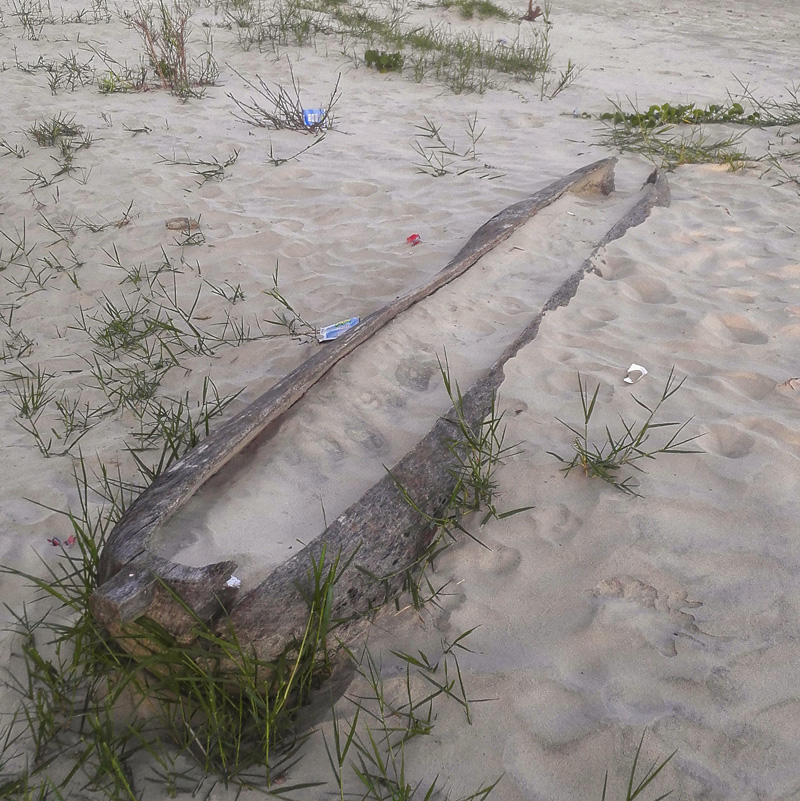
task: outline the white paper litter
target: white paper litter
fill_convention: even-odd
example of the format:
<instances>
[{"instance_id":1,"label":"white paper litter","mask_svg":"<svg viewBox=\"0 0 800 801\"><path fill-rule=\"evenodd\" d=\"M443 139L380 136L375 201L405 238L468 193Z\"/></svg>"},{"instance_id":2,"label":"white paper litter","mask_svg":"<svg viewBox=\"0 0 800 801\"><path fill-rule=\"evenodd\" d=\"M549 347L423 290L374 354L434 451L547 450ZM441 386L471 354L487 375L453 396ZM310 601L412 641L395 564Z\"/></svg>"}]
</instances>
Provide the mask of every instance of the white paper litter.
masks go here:
<instances>
[{"instance_id":1,"label":"white paper litter","mask_svg":"<svg viewBox=\"0 0 800 801\"><path fill-rule=\"evenodd\" d=\"M230 575L232 576L226 581L225 586L232 588L239 588L241 585L241 580L234 575Z\"/></svg>"},{"instance_id":2,"label":"white paper litter","mask_svg":"<svg viewBox=\"0 0 800 801\"><path fill-rule=\"evenodd\" d=\"M633 363L628 369L626 377L624 379L625 382L631 384L635 383L648 373L647 369L640 365Z\"/></svg>"}]
</instances>

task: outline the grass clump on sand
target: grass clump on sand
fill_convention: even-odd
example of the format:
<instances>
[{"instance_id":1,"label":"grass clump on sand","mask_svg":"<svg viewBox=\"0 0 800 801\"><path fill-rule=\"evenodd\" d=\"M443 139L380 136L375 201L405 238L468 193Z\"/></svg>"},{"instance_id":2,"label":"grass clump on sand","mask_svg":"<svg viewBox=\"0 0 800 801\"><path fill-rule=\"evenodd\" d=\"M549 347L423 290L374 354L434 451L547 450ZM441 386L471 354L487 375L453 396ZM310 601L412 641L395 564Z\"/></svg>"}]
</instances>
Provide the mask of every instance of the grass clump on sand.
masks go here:
<instances>
[{"instance_id":1,"label":"grass clump on sand","mask_svg":"<svg viewBox=\"0 0 800 801\"><path fill-rule=\"evenodd\" d=\"M619 102L612 102L613 110L599 115L605 126L600 135L599 144L625 151L639 153L657 165L670 169L686 164L711 163L727 164L732 171L745 167L749 160L746 151L738 149L745 130L721 138L711 139L700 126L722 124L739 126L744 129L757 128L788 127L800 124L800 100L798 87L786 87L787 100L778 100L773 98L759 99L749 87L740 81L740 92L736 95L730 94L726 102L699 107L693 102L675 105L670 103L654 104L642 111L629 99L630 110L625 110ZM779 158L774 160L768 159L779 174L783 165ZM691 127L690 134L676 133L675 128L684 126Z\"/></svg>"},{"instance_id":2,"label":"grass clump on sand","mask_svg":"<svg viewBox=\"0 0 800 801\"><path fill-rule=\"evenodd\" d=\"M473 425L467 418L464 411L464 397L457 382L451 377L446 355L444 363L439 362L443 382L452 406L451 411L442 419L452 426L453 436L444 444L451 458L450 474L453 480L449 494L433 513L423 510L420 499L414 498L392 472L387 470L405 500L436 532L430 544L411 566L402 569L403 591L409 595L413 606L418 609L428 602L435 602L442 589L433 587L427 571L443 551L447 549L460 533L482 544L462 523L464 516L473 513L482 513L481 526L493 518L501 520L532 508L527 506L499 512L495 504L495 494L497 490L496 471L505 460L519 453L516 445L506 445L503 415L496 407L496 395L492 396L490 407L486 416L478 425ZM372 576L377 580L387 583L388 577ZM387 602L391 600L387 590Z\"/></svg>"},{"instance_id":3,"label":"grass clump on sand","mask_svg":"<svg viewBox=\"0 0 800 801\"><path fill-rule=\"evenodd\" d=\"M494 18L502 20L509 20L513 17L508 11L490 0L439 0L438 5L446 9L453 9L458 11L463 19L471 19L476 15L482 19L489 18Z\"/></svg>"},{"instance_id":4,"label":"grass clump on sand","mask_svg":"<svg viewBox=\"0 0 800 801\"><path fill-rule=\"evenodd\" d=\"M67 529L52 540L59 557L42 561L42 576L0 567L9 580L23 581L35 592L34 602L21 608L6 607L18 663L6 682L17 698L16 708L0 719L0 797L139 799L147 783L163 787L165 794L210 792L217 783L232 789L270 789L274 795L299 801L319 782L303 781L295 766L310 732L295 731L297 714L330 672L338 621L331 616L338 578L351 560L325 551L310 563L302 593L309 608L305 626L276 660L262 660L226 626L224 614L211 625L181 606L192 622L190 636L178 640L153 622L140 620L111 637L92 617L88 601L98 584L99 559L105 540L133 498L208 434L210 421L220 416L231 397L221 398L209 378L196 405L188 395L175 403L158 396L158 385L171 365L153 362L154 355L171 353L175 360L195 351L185 319L172 325L175 306L165 311L152 306L160 280L143 267L131 273L129 296L121 305L106 299L77 326L92 342L96 358L91 372L108 399L106 411L122 407L142 422L130 451L139 475L132 481L101 466L93 477L81 455L76 461L77 506L61 514ZM337 787L361 798L383 801L387 787L409 799L422 788L405 780L404 746L409 737L430 733L435 719L433 700L452 698L469 714L469 703L455 653L461 637L438 660L416 657L430 689L421 697L409 695L407 705L393 703L383 694L382 680L369 656L354 657L357 672L373 682L374 693L357 697L363 728L356 728L358 712L344 740L334 745ZM47 405L60 404L80 435L82 414L88 427L106 412L82 407L54 390L55 375L33 368L10 375L19 416L34 425ZM280 305L274 323L292 333L299 318L278 288L276 272L271 296ZM464 471L478 469L466 452L461 462ZM464 798L485 799L493 785ZM477 502L464 490L461 505ZM113 260L123 268L115 250Z\"/></svg>"},{"instance_id":5,"label":"grass clump on sand","mask_svg":"<svg viewBox=\"0 0 800 801\"><path fill-rule=\"evenodd\" d=\"M411 24L409 13L402 4L394 4L386 11L358 2L322 0L281 0L268 10L251 4L239 5L228 3L226 12L241 44L245 48L270 46L275 50L290 44L305 45L313 43L319 35L340 40L342 52L364 52L353 43L366 43L369 51L401 54L405 71L418 82L432 78L458 94L468 92L482 93L498 84L498 79L503 78L549 85L552 59L547 29L534 28L509 40L499 40L472 30L456 30L445 24L429 22L425 25ZM506 12L495 4L460 0L459 5L467 14L484 11L498 17ZM357 63L364 63L364 57L353 55Z\"/></svg>"},{"instance_id":6,"label":"grass clump on sand","mask_svg":"<svg viewBox=\"0 0 800 801\"><path fill-rule=\"evenodd\" d=\"M658 764L658 759L647 769L642 777L637 781L636 775L638 770L639 760L646 733L646 730L642 735L633 760L626 790L624 801L634 801L642 795L656 780L661 772L670 762L677 752L675 751ZM607 801L608 781L608 770L604 780L601 801ZM661 801L671 795L671 790L656 797L653 801Z\"/></svg>"},{"instance_id":7,"label":"grass clump on sand","mask_svg":"<svg viewBox=\"0 0 800 801\"><path fill-rule=\"evenodd\" d=\"M364 60L366 66L374 69L383 74L395 71L401 73L404 59L401 52L389 53L372 49L365 51Z\"/></svg>"},{"instance_id":8,"label":"grass clump on sand","mask_svg":"<svg viewBox=\"0 0 800 801\"><path fill-rule=\"evenodd\" d=\"M249 102L240 100L229 93L228 96L237 107L237 111L233 113L235 118L249 125L277 130L287 130L318 135L322 134L334 125L334 109L340 98L339 85L341 74L337 79L327 101L319 114L311 117L301 98L301 88L289 62L292 88L291 92L281 85L277 85L273 90L258 74L254 82L236 73L258 97L251 96Z\"/></svg>"},{"instance_id":9,"label":"grass clump on sand","mask_svg":"<svg viewBox=\"0 0 800 801\"><path fill-rule=\"evenodd\" d=\"M711 163L724 164L734 171L744 167L748 160L747 152L738 148L743 135L739 133L720 138L712 139L699 128L693 129L689 134L675 133L675 126L671 124L659 124L649 117L640 125L640 114L627 115L617 112L600 134L598 144L621 151L640 154L657 166L670 170L682 165Z\"/></svg>"},{"instance_id":10,"label":"grass clump on sand","mask_svg":"<svg viewBox=\"0 0 800 801\"><path fill-rule=\"evenodd\" d=\"M81 509L66 513L73 533L71 550L64 549L58 565L47 563L44 578L2 569L24 579L57 608L35 619L25 610L15 614L12 630L21 644L24 672L10 675L11 688L18 692L20 707L3 729L5 762L22 762L15 778L0 786L0 797L12 797L19 788L90 791L111 799L139 799L145 781L163 783L171 796L178 791L197 791L209 781L242 787L269 786L292 765L303 739L290 731L293 717L322 677L330 673L327 644L332 588L336 581L338 560L322 557L309 573L309 616L305 631L272 663L258 658L230 632L222 636L196 618L190 643L177 641L154 623L134 624L114 640L92 620L88 600L97 583L99 556L105 538L124 507L126 487L103 471L100 491L107 503L99 512L93 512L88 477L82 460L77 477ZM142 778L134 767L143 761L148 768Z\"/></svg>"},{"instance_id":11,"label":"grass clump on sand","mask_svg":"<svg viewBox=\"0 0 800 801\"><path fill-rule=\"evenodd\" d=\"M774 98L759 99L747 85L739 81L740 89L738 94L729 94L727 101L702 107L693 102L674 105L668 102L652 105L645 111L640 110L633 101L628 100L630 111L624 111L619 102L612 102L613 110L600 115L600 119L616 125L625 124L636 127L653 129L665 125L733 124L751 127L789 127L800 123L800 87L785 87L787 99L782 101Z\"/></svg>"},{"instance_id":12,"label":"grass clump on sand","mask_svg":"<svg viewBox=\"0 0 800 801\"><path fill-rule=\"evenodd\" d=\"M183 99L202 96L205 87L215 84L220 72L211 53L206 52L193 60L188 53L188 38L191 28L190 24L193 8L186 0L174 0L171 6L164 0L158 0L157 4L147 3L142 0L135 0L133 12L124 12L124 17L141 38L149 64L156 74L162 88L167 89ZM129 79L112 74L101 78L101 92L128 91L134 85Z\"/></svg>"},{"instance_id":13,"label":"grass clump on sand","mask_svg":"<svg viewBox=\"0 0 800 801\"><path fill-rule=\"evenodd\" d=\"M605 437L599 444L592 441L589 431L600 387L599 383L590 397L589 388L578 373L578 384L583 414L583 424L581 428L577 428L557 418L560 423L568 428L575 436L572 446L575 453L569 461L555 452L547 452L565 465L562 471L566 477L575 468L580 466L586 476L599 478L627 494L639 497L632 475L620 480L619 471L625 467L644 472L637 463L644 459L654 459L661 454L685 454L702 452L684 447L702 435L697 435L681 438L681 434L690 421L682 422L658 422L656 418L663 404L681 388L685 380L675 381L674 367L670 372L660 398L654 405L649 406L634 396L633 400L649 414L642 424L630 423L621 418L622 432L613 436L609 428L605 426ZM665 444L656 447L648 444L651 434L660 428L672 432Z\"/></svg>"},{"instance_id":14,"label":"grass clump on sand","mask_svg":"<svg viewBox=\"0 0 800 801\"><path fill-rule=\"evenodd\" d=\"M471 117L467 117L466 132L469 143L462 149L457 148L455 141L448 143L444 138L441 127L425 117L424 124L416 126L418 132L412 146L418 160L414 165L417 171L435 178L451 175L473 174L480 178L492 180L503 176L488 164L478 165L477 146L485 131L485 127L479 130L476 112Z\"/></svg>"}]
</instances>

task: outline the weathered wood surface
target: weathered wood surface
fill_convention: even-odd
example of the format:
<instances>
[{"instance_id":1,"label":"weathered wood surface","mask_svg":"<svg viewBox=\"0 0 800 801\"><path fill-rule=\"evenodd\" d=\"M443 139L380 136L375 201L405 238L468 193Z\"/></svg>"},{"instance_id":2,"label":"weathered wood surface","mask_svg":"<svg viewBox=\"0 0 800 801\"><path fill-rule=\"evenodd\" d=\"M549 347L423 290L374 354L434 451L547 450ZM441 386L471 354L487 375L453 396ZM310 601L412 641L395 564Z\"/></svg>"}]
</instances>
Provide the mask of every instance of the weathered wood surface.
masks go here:
<instances>
[{"instance_id":1,"label":"weathered wood surface","mask_svg":"<svg viewBox=\"0 0 800 801\"><path fill-rule=\"evenodd\" d=\"M318 538L273 571L267 579L231 606L226 626L232 625L240 641L251 643L264 659L274 658L306 626L308 610L299 589L306 586L312 557L318 562L324 544L328 555L341 554L343 558L356 554L351 566L343 572L336 586L332 617L342 619L365 612L382 602L386 593L398 593L404 577L402 571L429 545L434 533L426 519L410 506L396 485L401 484L426 515L438 516L454 490L456 461L448 444L462 440L453 408L438 421L425 438L392 469L392 476L385 476L338 518ZM475 429L490 412L495 394L504 379L504 364L535 338L545 313L568 304L600 249L646 219L654 205L669 205L669 189L665 178L658 170L650 176L637 203L606 233L583 264L557 290L534 319L482 377L463 395L462 412L465 420ZM377 583L370 575L386 577Z\"/></svg>"},{"instance_id":2,"label":"weathered wood surface","mask_svg":"<svg viewBox=\"0 0 800 801\"><path fill-rule=\"evenodd\" d=\"M92 597L92 611L112 632L145 614L178 636L184 635L191 624L190 616L175 603L163 586L176 591L200 619L211 620L224 604L248 638L262 642L266 654L293 626L304 603L275 628L275 637L254 631L244 619L277 620L281 615L264 615L265 598L287 597L275 609L289 610L299 597L295 584L306 579L309 555L306 549L281 567L264 583L243 598L224 584L237 565L229 561L194 569L155 556L147 547L151 536L198 488L306 392L332 366L404 310L458 276L540 210L569 191L612 191L615 159L604 159L577 171L498 214L480 228L448 265L429 282L370 315L357 328L319 351L172 466L131 505L112 532L100 560L101 585ZM324 535L331 549L345 553L355 538L362 542L357 563L376 573L385 575L393 564L410 563L432 533L420 530L419 521L408 523L409 507L393 498L391 514L380 504L370 513L371 495L380 483L332 525ZM434 455L445 433L435 434L437 427L449 426L442 421L397 468L415 473L413 480L401 479L415 495L437 484L450 468L434 467ZM351 604L354 611L365 608L373 597L356 581L339 594L342 604ZM467 405L475 403L475 421L493 390L487 383L483 391L477 384L468 394ZM645 217L656 200L656 184L636 206ZM642 219L621 227L623 220L604 239L602 245ZM388 513L391 518L385 526L373 522ZM320 537L309 547L318 553L322 543ZM429 491L431 504L435 506L439 491ZM404 467L413 453L418 467ZM344 525L352 526L352 534L344 536ZM495 365L487 377L499 375Z\"/></svg>"}]
</instances>

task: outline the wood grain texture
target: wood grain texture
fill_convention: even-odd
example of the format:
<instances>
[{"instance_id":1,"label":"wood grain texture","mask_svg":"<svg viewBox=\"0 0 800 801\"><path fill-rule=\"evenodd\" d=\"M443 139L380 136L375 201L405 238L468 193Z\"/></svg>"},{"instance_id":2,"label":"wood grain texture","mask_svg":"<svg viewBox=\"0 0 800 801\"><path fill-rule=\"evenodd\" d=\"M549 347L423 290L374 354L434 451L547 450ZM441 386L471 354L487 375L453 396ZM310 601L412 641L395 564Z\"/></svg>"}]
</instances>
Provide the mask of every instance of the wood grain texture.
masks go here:
<instances>
[{"instance_id":1,"label":"wood grain texture","mask_svg":"<svg viewBox=\"0 0 800 801\"><path fill-rule=\"evenodd\" d=\"M100 558L101 583L91 600L93 613L112 632L146 614L177 636L185 636L192 618L170 595L174 590L200 619L210 621L225 607L242 638L254 642L265 656L280 651L307 611L298 589L307 580L310 554L318 558L324 541L328 544L328 553L359 554L340 580L336 615L358 614L380 601L397 581L388 579L383 587L367 580L364 570L383 577L412 562L434 534L404 500L388 477L377 484L305 549L274 571L266 581L242 598L225 583L237 566L230 561L193 569L159 557L148 550L149 539L196 490L301 397L329 369L397 315L457 277L539 211L568 192L592 191L607 194L613 190L614 159L605 159L582 168L496 215L481 227L451 261L428 282L377 311L343 337L322 348L162 474L128 509L112 532ZM397 467L397 477L415 498L423 498L427 510L435 510L447 493L453 465L441 452L454 431L444 417ZM477 425L489 409L493 393L502 380L502 364L538 331L541 314L465 397L464 412ZM633 209L607 233L597 249L646 217L653 204L663 201L664 180L656 178Z\"/></svg>"},{"instance_id":2,"label":"wood grain texture","mask_svg":"<svg viewBox=\"0 0 800 801\"><path fill-rule=\"evenodd\" d=\"M396 485L400 483L423 512L433 517L440 515L456 484L457 462L449 444L465 441L455 421L455 409L451 408L434 426L424 439L393 468L392 476L386 475L338 518L319 537L271 573L267 579L231 606L225 626L232 625L240 641L251 643L263 659L274 659L307 624L308 610L301 593L308 587L308 569L312 558L318 562L325 544L328 556L340 554L344 560L355 554L351 565L343 571L337 583L332 618L355 618L350 627L360 626L359 617L402 589L403 571L427 547L435 533L424 516L411 507ZM535 338L546 312L568 304L600 249L646 219L654 205L669 204L669 190L664 175L657 171L649 177L639 200L603 237L579 269L569 276L549 299L542 310L498 358L486 374L464 394L461 409L464 420L475 430L491 411L494 397L504 378L504 364ZM347 637L347 626L336 634Z\"/></svg>"}]
</instances>

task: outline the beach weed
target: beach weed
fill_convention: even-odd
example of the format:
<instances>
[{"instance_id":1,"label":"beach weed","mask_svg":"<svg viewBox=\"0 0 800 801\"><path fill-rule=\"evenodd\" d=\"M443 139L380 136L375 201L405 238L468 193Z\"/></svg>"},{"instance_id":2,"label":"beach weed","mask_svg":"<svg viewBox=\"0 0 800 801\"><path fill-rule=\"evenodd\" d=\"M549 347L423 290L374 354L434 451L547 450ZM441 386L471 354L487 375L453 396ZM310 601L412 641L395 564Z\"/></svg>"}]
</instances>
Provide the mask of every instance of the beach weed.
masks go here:
<instances>
[{"instance_id":1,"label":"beach weed","mask_svg":"<svg viewBox=\"0 0 800 801\"><path fill-rule=\"evenodd\" d=\"M369 49L365 52L364 61L366 66L374 69L383 74L390 72L402 72L403 65L404 61L402 53L398 52L390 53L373 49Z\"/></svg>"},{"instance_id":2,"label":"beach weed","mask_svg":"<svg viewBox=\"0 0 800 801\"><path fill-rule=\"evenodd\" d=\"M661 125L654 128L642 127L624 121L618 125L608 124L600 134L599 145L623 151L640 154L657 166L671 170L683 165L712 163L727 165L732 172L741 169L748 164L748 156L745 150L739 150L742 132L718 139L712 139L699 128L694 129L688 134L675 134L673 125Z\"/></svg>"},{"instance_id":3,"label":"beach weed","mask_svg":"<svg viewBox=\"0 0 800 801\"><path fill-rule=\"evenodd\" d=\"M677 382L674 367L669 374L660 397L654 405L649 406L633 395L633 400L649 414L642 424L630 423L620 416L622 432L613 436L609 427L605 426L605 436L598 445L590 435L591 420L595 412L600 386L599 382L592 394L579 372L578 385L583 415L582 427L577 428L556 417L559 422L575 435L572 445L574 455L569 460L552 451L547 451L566 466L561 469L566 478L575 467L582 468L586 476L601 479L623 492L632 496L641 497L632 475L620 480L619 471L627 467L640 472L645 472L638 464L643 459L653 459L662 454L690 454L703 452L685 447L703 435L681 436L691 418L683 423L656 421L663 404L682 388L686 377ZM651 434L662 429L671 435L659 447L649 443Z\"/></svg>"},{"instance_id":4,"label":"beach weed","mask_svg":"<svg viewBox=\"0 0 800 801\"><path fill-rule=\"evenodd\" d=\"M511 20L511 14L504 8L495 3L490 0L438 0L438 5L446 9L453 9L458 11L463 19L472 19L476 14L480 19L493 18L501 20Z\"/></svg>"},{"instance_id":5,"label":"beach weed","mask_svg":"<svg viewBox=\"0 0 800 801\"><path fill-rule=\"evenodd\" d=\"M25 133L41 147L56 146L63 142L84 136L86 132L84 126L75 123L75 115L63 112L46 119L38 120L26 129Z\"/></svg>"},{"instance_id":6,"label":"beach weed","mask_svg":"<svg viewBox=\"0 0 800 801\"><path fill-rule=\"evenodd\" d=\"M19 159L25 158L28 152L23 145L14 145L9 143L7 139L3 138L0 138L0 156L11 155Z\"/></svg>"},{"instance_id":7,"label":"beach weed","mask_svg":"<svg viewBox=\"0 0 800 801\"><path fill-rule=\"evenodd\" d=\"M325 132L322 135L316 138L309 144L300 150L288 156L284 157L278 156L275 151L271 139L269 145L269 151L267 155L267 161L273 166L277 167L298 159L302 155L309 150L322 142L325 138Z\"/></svg>"},{"instance_id":8,"label":"beach weed","mask_svg":"<svg viewBox=\"0 0 800 801\"><path fill-rule=\"evenodd\" d=\"M761 116L758 110L747 115L743 106L738 102L727 104L712 104L704 108L697 108L694 102L675 106L669 103L651 105L647 111L639 111L635 108L626 114L616 103L614 112L607 112L600 115L600 119L618 125L624 123L634 127L654 129L664 125L714 123L730 123L758 125Z\"/></svg>"},{"instance_id":9,"label":"beach weed","mask_svg":"<svg viewBox=\"0 0 800 801\"><path fill-rule=\"evenodd\" d=\"M29 420L35 419L54 396L51 385L57 375L48 372L38 364L35 371L28 364L21 363L21 371L17 372L9 371L3 371L5 376L3 380L12 384L11 402L19 417Z\"/></svg>"},{"instance_id":10,"label":"beach weed","mask_svg":"<svg viewBox=\"0 0 800 801\"><path fill-rule=\"evenodd\" d=\"M345 650L366 691L352 693L347 700L353 705L354 711L351 721L342 723L333 704L331 715L331 744L323 731L323 740L340 799L357 796L367 801L428 801L434 798L449 798L438 775L432 781L412 783L407 779L405 747L415 737L432 735L435 723L434 701L450 697L464 709L469 724L469 706L455 649L465 647L463 642L473 630L462 633L451 645L443 641L441 655L434 660L421 650L415 655L394 651L390 652L404 664L403 692L396 698L390 695L385 686L381 666L366 645L358 655L345 646ZM498 780L489 785L483 784L477 791L460 797L459 801L484 801L498 784ZM346 791L344 766L348 759L351 775L361 787L357 790Z\"/></svg>"},{"instance_id":11,"label":"beach weed","mask_svg":"<svg viewBox=\"0 0 800 801\"><path fill-rule=\"evenodd\" d=\"M211 53L207 52L192 60L188 52L188 39L191 29L190 21L193 11L190 3L185 0L173 0L171 5L165 0L158 0L156 4L135 0L133 12L125 12L125 18L142 40L150 66L158 76L161 87L170 91L182 99L202 97L205 87L215 84L219 76L219 70ZM107 84L104 91L113 91L112 87Z\"/></svg>"},{"instance_id":12,"label":"beach weed","mask_svg":"<svg viewBox=\"0 0 800 801\"><path fill-rule=\"evenodd\" d=\"M562 92L568 88L579 78L583 71L583 67L578 65L570 59L565 67L556 78L543 78L541 82L541 97L546 97L552 100Z\"/></svg>"},{"instance_id":13,"label":"beach weed","mask_svg":"<svg viewBox=\"0 0 800 801\"><path fill-rule=\"evenodd\" d=\"M232 112L235 118L249 125L277 130L288 130L313 134L319 136L334 125L334 108L340 98L339 86L341 75L339 75L318 119L308 120L305 111L308 107L302 102L300 85L289 62L291 91L279 84L273 89L257 74L255 83L233 70L258 97L251 95L248 102L237 99L233 94L227 94L237 107L237 111Z\"/></svg>"},{"instance_id":14,"label":"beach weed","mask_svg":"<svg viewBox=\"0 0 800 801\"><path fill-rule=\"evenodd\" d=\"M448 25L431 23L426 26L415 25L408 20L409 12L400 4L391 4L388 9L341 1L319 0L306 4L293 0L279 0L266 15L262 7L247 7L246 16L237 16L237 35L243 48L268 44L277 52L278 46L311 44L319 34L340 37L344 53L348 42L364 42L372 50L401 54L413 77L418 82L430 77L447 86L455 93L476 92L481 94L497 84L499 75L526 82L544 81L551 68L551 55L547 30L531 29L524 40L518 37L509 42L472 31L455 31ZM464 9L491 11L492 4L464 1ZM361 63L364 58L354 55L356 62Z\"/></svg>"},{"instance_id":15,"label":"beach weed","mask_svg":"<svg viewBox=\"0 0 800 801\"><path fill-rule=\"evenodd\" d=\"M12 266L18 266L26 268L30 266L30 257L37 244L28 245L26 222L23 220L22 230L16 229L11 233L0 229L0 273Z\"/></svg>"},{"instance_id":16,"label":"beach weed","mask_svg":"<svg viewBox=\"0 0 800 801\"><path fill-rule=\"evenodd\" d=\"M404 500L434 532L429 544L412 563L384 576L377 575L360 568L369 578L385 587L384 603L394 602L399 609L399 596L392 589L392 580L401 577L401 594L406 595L416 610L429 603L436 604L445 587L433 586L428 571L439 555L445 551L460 533L485 547L479 538L461 522L466 514L481 512L480 527L492 519L502 520L533 508L526 506L503 511L498 510L495 498L498 487L495 470L507 459L519 454L518 445L506 445L503 413L498 411L496 395L492 397L489 412L477 426L468 420L464 410L464 397L457 382L451 376L446 354L445 361L438 361L443 382L452 406L447 415L442 418L452 429L453 434L443 443L448 453L452 483L447 494L438 499L433 509L426 508L421 499L415 498L391 470L385 468Z\"/></svg>"},{"instance_id":17,"label":"beach weed","mask_svg":"<svg viewBox=\"0 0 800 801\"><path fill-rule=\"evenodd\" d=\"M437 178L447 175L459 176L472 174L479 178L493 180L503 176L485 163L481 166L475 163L478 157L477 146L486 129L478 127L477 112L467 118L466 131L469 142L464 148L457 148L455 141L449 143L445 140L441 125L436 124L426 116L422 125L415 126L418 131L411 146L419 159L414 165L418 172Z\"/></svg>"},{"instance_id":18,"label":"beach weed","mask_svg":"<svg viewBox=\"0 0 800 801\"><path fill-rule=\"evenodd\" d=\"M209 180L222 180L226 175L226 169L237 162L240 150L234 148L225 160L221 161L214 157L210 160L190 158L188 152L182 160L175 155L171 158L159 157L161 162L173 165L184 165L194 167L192 174L198 176L198 185L201 186Z\"/></svg>"},{"instance_id":19,"label":"beach weed","mask_svg":"<svg viewBox=\"0 0 800 801\"><path fill-rule=\"evenodd\" d=\"M6 337L0 343L0 362L5 363L10 361L22 359L30 355L36 343L21 330L14 329L10 324L6 326Z\"/></svg>"},{"instance_id":20,"label":"beach weed","mask_svg":"<svg viewBox=\"0 0 800 801\"><path fill-rule=\"evenodd\" d=\"M9 4L12 15L17 18L24 31L26 38L35 41L40 39L44 25L53 20L49 13L49 2L46 9L45 3L40 0L10 0Z\"/></svg>"},{"instance_id":21,"label":"beach weed","mask_svg":"<svg viewBox=\"0 0 800 801\"><path fill-rule=\"evenodd\" d=\"M645 772L644 776L637 781L636 776L640 756L646 733L646 729L642 734L632 763L625 795L624 801L635 801L658 777L661 772L670 762L678 751L674 751L659 764L657 759ZM606 771L602 792L601 801L611 801L607 798L608 784L608 771ZM661 801L671 795L671 790L656 797L653 801Z\"/></svg>"},{"instance_id":22,"label":"beach weed","mask_svg":"<svg viewBox=\"0 0 800 801\"><path fill-rule=\"evenodd\" d=\"M788 99L782 101L771 97L761 99L744 83L736 77L740 87L738 94L729 92L727 101L700 107L694 102L674 105L668 102L652 105L645 111L641 110L628 98L629 111L624 110L619 102L612 102L613 111L601 114L600 119L617 125L624 124L636 127L653 129L665 125L732 124L750 127L789 127L800 123L800 86L785 86Z\"/></svg>"}]
</instances>

